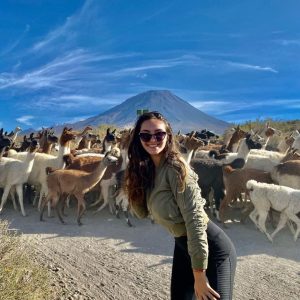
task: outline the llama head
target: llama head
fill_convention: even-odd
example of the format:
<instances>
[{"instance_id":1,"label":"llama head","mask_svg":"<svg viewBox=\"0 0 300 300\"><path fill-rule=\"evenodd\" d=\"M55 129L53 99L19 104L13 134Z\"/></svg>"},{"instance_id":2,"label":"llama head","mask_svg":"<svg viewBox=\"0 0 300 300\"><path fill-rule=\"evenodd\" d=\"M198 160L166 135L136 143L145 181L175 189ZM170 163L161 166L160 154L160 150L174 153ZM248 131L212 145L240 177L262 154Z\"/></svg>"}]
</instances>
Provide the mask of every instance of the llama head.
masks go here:
<instances>
[{"instance_id":1,"label":"llama head","mask_svg":"<svg viewBox=\"0 0 300 300\"><path fill-rule=\"evenodd\" d=\"M246 136L246 140L245 140L247 145L250 151L250 149L260 149L262 148L262 144L259 142L255 141L251 138L251 134L248 133Z\"/></svg>"}]
</instances>

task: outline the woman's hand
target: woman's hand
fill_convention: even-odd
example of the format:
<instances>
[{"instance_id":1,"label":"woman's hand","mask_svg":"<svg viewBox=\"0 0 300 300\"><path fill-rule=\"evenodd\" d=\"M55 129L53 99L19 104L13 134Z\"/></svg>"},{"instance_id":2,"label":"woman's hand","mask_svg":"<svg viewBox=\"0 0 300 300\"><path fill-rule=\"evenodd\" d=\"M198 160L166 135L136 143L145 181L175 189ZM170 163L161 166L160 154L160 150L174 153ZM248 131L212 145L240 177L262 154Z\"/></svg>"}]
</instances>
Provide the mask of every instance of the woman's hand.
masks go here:
<instances>
[{"instance_id":1,"label":"woman's hand","mask_svg":"<svg viewBox=\"0 0 300 300\"><path fill-rule=\"evenodd\" d=\"M209 283L206 277L205 271L200 271L202 272L197 271L193 271L195 284L194 283L195 295L196 293L197 300L215 300L220 299L220 295L214 290L210 287Z\"/></svg>"}]
</instances>

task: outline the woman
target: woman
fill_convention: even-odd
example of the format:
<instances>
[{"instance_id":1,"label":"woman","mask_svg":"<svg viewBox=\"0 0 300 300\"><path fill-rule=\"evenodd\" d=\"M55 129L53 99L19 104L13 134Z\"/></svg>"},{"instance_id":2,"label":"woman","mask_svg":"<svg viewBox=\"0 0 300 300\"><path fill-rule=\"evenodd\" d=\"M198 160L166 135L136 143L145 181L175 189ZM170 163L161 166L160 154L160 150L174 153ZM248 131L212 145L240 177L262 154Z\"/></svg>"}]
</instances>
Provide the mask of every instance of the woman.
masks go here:
<instances>
[{"instance_id":1,"label":"woman","mask_svg":"<svg viewBox=\"0 0 300 300\"><path fill-rule=\"evenodd\" d=\"M175 245L172 270L171 287L171 300L197 299L232 299L233 283L236 265L236 255L234 246L222 230L209 220L203 208L205 201L201 196L201 192L197 182L197 176L186 164L176 149L175 142L171 127L165 118L159 112L149 112L140 116L133 131L128 151L129 162L126 174L126 188L130 204L132 209L138 217L144 218L151 214L155 221L166 228L175 238Z\"/></svg>"}]
</instances>

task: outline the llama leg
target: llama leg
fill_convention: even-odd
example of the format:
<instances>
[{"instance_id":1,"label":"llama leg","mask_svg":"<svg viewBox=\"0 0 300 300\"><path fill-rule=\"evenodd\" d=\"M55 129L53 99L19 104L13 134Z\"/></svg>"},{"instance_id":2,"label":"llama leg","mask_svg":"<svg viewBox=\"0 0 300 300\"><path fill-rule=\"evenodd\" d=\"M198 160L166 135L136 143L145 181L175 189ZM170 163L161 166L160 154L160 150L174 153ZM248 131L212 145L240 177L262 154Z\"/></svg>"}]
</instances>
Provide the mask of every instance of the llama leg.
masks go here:
<instances>
[{"instance_id":1,"label":"llama leg","mask_svg":"<svg viewBox=\"0 0 300 300\"><path fill-rule=\"evenodd\" d=\"M13 186L13 188L12 186L9 194L12 200L14 209L15 209L17 212L18 208L16 204L16 200L15 196L16 192L15 186Z\"/></svg>"},{"instance_id":2,"label":"llama leg","mask_svg":"<svg viewBox=\"0 0 300 300\"><path fill-rule=\"evenodd\" d=\"M294 241L296 242L298 237L300 233L300 220L297 215L296 215L291 212L286 213L288 214L288 218L294 222L296 223L297 227L297 229L294 235Z\"/></svg>"},{"instance_id":3,"label":"llama leg","mask_svg":"<svg viewBox=\"0 0 300 300\"><path fill-rule=\"evenodd\" d=\"M60 200L62 203L60 213L61 211L62 216L67 216L67 214L65 214L65 208L68 207L69 209L69 204L66 202L69 202L71 198L71 195L69 194L64 194L60 196Z\"/></svg>"},{"instance_id":4,"label":"llama leg","mask_svg":"<svg viewBox=\"0 0 300 300\"><path fill-rule=\"evenodd\" d=\"M283 228L284 228L286 223L288 219L288 216L284 213L286 212L282 212L280 215L280 217L277 227L271 235L272 240L278 232Z\"/></svg>"},{"instance_id":5,"label":"llama leg","mask_svg":"<svg viewBox=\"0 0 300 300\"><path fill-rule=\"evenodd\" d=\"M35 192L34 196L33 203L32 202L33 208L35 206L38 198L41 191L41 187L39 186L35 186Z\"/></svg>"},{"instance_id":6,"label":"llama leg","mask_svg":"<svg viewBox=\"0 0 300 300\"><path fill-rule=\"evenodd\" d=\"M16 189L18 196L20 206L21 210L23 216L26 216L25 209L24 211L23 196L23 187L22 185L18 185L17 184Z\"/></svg>"},{"instance_id":7,"label":"llama leg","mask_svg":"<svg viewBox=\"0 0 300 300\"><path fill-rule=\"evenodd\" d=\"M58 202L56 206L56 211L60 221L61 221L62 224L66 224L65 223L63 219L62 214L61 215L62 208L64 205L65 204L64 201L61 201L65 199L61 199L62 197L60 199L56 200Z\"/></svg>"},{"instance_id":8,"label":"llama leg","mask_svg":"<svg viewBox=\"0 0 300 300\"><path fill-rule=\"evenodd\" d=\"M250 201L249 206L250 207L247 207L242 210L241 217L241 223L243 223L244 224L246 219L249 215L250 213L254 208L253 204Z\"/></svg>"},{"instance_id":9,"label":"llama leg","mask_svg":"<svg viewBox=\"0 0 300 300\"><path fill-rule=\"evenodd\" d=\"M102 202L103 198L102 189L101 183L100 186L101 188L99 189L100 191L98 199L91 204L90 203L89 207L93 207L97 205Z\"/></svg>"},{"instance_id":10,"label":"llama leg","mask_svg":"<svg viewBox=\"0 0 300 300\"><path fill-rule=\"evenodd\" d=\"M257 218L257 211L255 207L254 208L250 214L249 213L249 218L251 219L257 229L258 229Z\"/></svg>"},{"instance_id":11,"label":"llama leg","mask_svg":"<svg viewBox=\"0 0 300 300\"><path fill-rule=\"evenodd\" d=\"M4 189L1 202L0 209L0 213L2 213L3 208L7 200L8 195L11 188L11 186L10 185L6 185Z\"/></svg>"},{"instance_id":12,"label":"llama leg","mask_svg":"<svg viewBox=\"0 0 300 300\"><path fill-rule=\"evenodd\" d=\"M40 211L40 221L44 221L43 219L43 215L45 207L48 202L51 203L51 194L49 193L46 198L45 196L42 200Z\"/></svg>"},{"instance_id":13,"label":"llama leg","mask_svg":"<svg viewBox=\"0 0 300 300\"><path fill-rule=\"evenodd\" d=\"M267 231L265 225L268 214L268 211L262 211L259 213L258 220L258 227L262 232L266 234L267 238L272 242L273 242L272 238L268 232Z\"/></svg>"},{"instance_id":14,"label":"llama leg","mask_svg":"<svg viewBox=\"0 0 300 300\"><path fill-rule=\"evenodd\" d=\"M84 213L86 208L85 204L84 195L78 194L77 194L73 196L77 197L76 198L78 202L77 217L77 221L78 225L82 226L81 218L83 214Z\"/></svg>"},{"instance_id":15,"label":"llama leg","mask_svg":"<svg viewBox=\"0 0 300 300\"><path fill-rule=\"evenodd\" d=\"M109 200L108 189L109 187L105 185L101 186L101 193L103 197L104 203L98 208L96 212L99 212L100 211L107 206Z\"/></svg>"},{"instance_id":16,"label":"llama leg","mask_svg":"<svg viewBox=\"0 0 300 300\"><path fill-rule=\"evenodd\" d=\"M289 221L288 219L287 224L293 236L294 234L295 236L296 231L294 227L294 222L290 220Z\"/></svg>"},{"instance_id":17,"label":"llama leg","mask_svg":"<svg viewBox=\"0 0 300 300\"><path fill-rule=\"evenodd\" d=\"M128 209L128 203L127 199L123 199L121 204L122 206L123 212L126 219L126 223L127 223L129 227L133 227L133 226L129 218Z\"/></svg>"},{"instance_id":18,"label":"llama leg","mask_svg":"<svg viewBox=\"0 0 300 300\"><path fill-rule=\"evenodd\" d=\"M46 188L43 186L41 186L39 198L38 207L39 212L41 208L41 204L42 202L43 196L48 194L47 192L47 188Z\"/></svg>"},{"instance_id":19,"label":"llama leg","mask_svg":"<svg viewBox=\"0 0 300 300\"><path fill-rule=\"evenodd\" d=\"M115 209L116 199L115 195L117 190L117 186L115 185L110 185L108 189L108 197L109 209L111 214L115 214Z\"/></svg>"},{"instance_id":20,"label":"llama leg","mask_svg":"<svg viewBox=\"0 0 300 300\"><path fill-rule=\"evenodd\" d=\"M219 216L222 223L224 223L226 219L225 218L225 209L227 208L229 200L228 200L229 198L227 194L226 195L222 201L221 201L219 209Z\"/></svg>"}]
</instances>

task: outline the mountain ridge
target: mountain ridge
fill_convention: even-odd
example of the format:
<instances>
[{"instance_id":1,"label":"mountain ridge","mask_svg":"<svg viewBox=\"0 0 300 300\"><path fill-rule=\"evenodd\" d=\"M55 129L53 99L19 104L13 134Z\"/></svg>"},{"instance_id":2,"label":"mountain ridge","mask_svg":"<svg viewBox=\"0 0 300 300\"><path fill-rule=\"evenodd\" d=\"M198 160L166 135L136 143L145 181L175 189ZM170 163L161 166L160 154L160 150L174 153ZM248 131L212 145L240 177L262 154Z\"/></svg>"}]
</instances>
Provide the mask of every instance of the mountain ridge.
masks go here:
<instances>
[{"instance_id":1,"label":"mountain ridge","mask_svg":"<svg viewBox=\"0 0 300 300\"><path fill-rule=\"evenodd\" d=\"M70 127L76 130L79 130L89 125L92 126L98 126L101 124L111 124L121 128L133 126L137 118L137 109L147 109L150 111L159 111L170 123L174 132L180 130L184 132L189 132L193 130L200 130L205 128L214 131L219 134L222 134L231 124L211 116L199 110L184 100L167 90L151 90L136 95L130 98L108 110L95 116L75 123L59 125L54 127L55 132L60 133L65 126Z\"/></svg>"}]
</instances>

